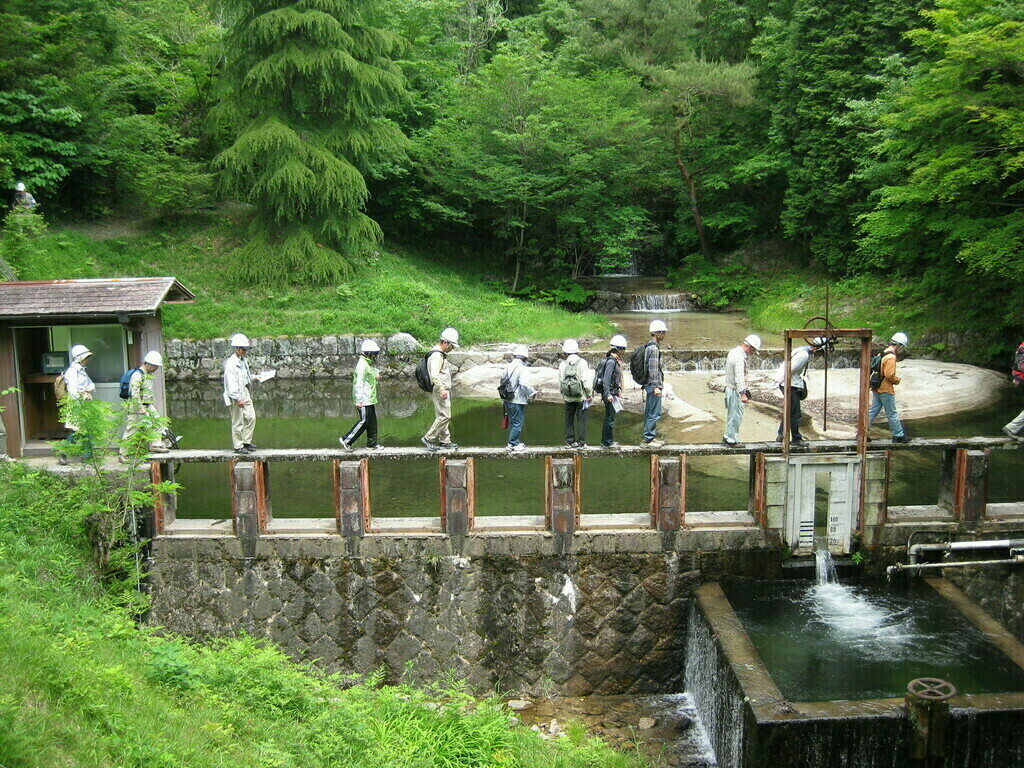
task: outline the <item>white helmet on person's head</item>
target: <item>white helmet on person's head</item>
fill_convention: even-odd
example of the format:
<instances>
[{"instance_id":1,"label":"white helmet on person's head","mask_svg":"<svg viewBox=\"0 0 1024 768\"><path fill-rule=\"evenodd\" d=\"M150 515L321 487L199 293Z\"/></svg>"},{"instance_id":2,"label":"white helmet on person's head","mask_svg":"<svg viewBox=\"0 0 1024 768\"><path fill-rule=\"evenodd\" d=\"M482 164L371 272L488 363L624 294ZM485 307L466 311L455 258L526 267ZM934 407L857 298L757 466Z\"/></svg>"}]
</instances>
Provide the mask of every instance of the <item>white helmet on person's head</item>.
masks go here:
<instances>
[{"instance_id":1,"label":"white helmet on person's head","mask_svg":"<svg viewBox=\"0 0 1024 768\"><path fill-rule=\"evenodd\" d=\"M361 354L375 354L381 351L377 342L372 339L365 339L361 345Z\"/></svg>"},{"instance_id":2,"label":"white helmet on person's head","mask_svg":"<svg viewBox=\"0 0 1024 768\"><path fill-rule=\"evenodd\" d=\"M15 186L15 190L19 192L23 192L26 191L26 187L24 183L22 182L18 182Z\"/></svg>"},{"instance_id":3,"label":"white helmet on person's head","mask_svg":"<svg viewBox=\"0 0 1024 768\"><path fill-rule=\"evenodd\" d=\"M898 332L894 333L890 340L890 343L905 347L909 345L909 338L904 332Z\"/></svg>"},{"instance_id":4,"label":"white helmet on person's head","mask_svg":"<svg viewBox=\"0 0 1024 768\"><path fill-rule=\"evenodd\" d=\"M651 322L649 328L649 332L653 334L659 332L667 332L668 329L666 324L661 320L656 319Z\"/></svg>"},{"instance_id":5,"label":"white helmet on person's head","mask_svg":"<svg viewBox=\"0 0 1024 768\"><path fill-rule=\"evenodd\" d=\"M579 346L577 340L573 339L566 339L563 343L561 352L568 355L579 353Z\"/></svg>"},{"instance_id":6,"label":"white helmet on person's head","mask_svg":"<svg viewBox=\"0 0 1024 768\"><path fill-rule=\"evenodd\" d=\"M143 362L160 368L163 364L162 355L156 351L149 351L145 356Z\"/></svg>"},{"instance_id":7,"label":"white helmet on person's head","mask_svg":"<svg viewBox=\"0 0 1024 768\"><path fill-rule=\"evenodd\" d=\"M459 335L456 329L449 327L443 330L440 335L441 340L451 343L454 347L458 348Z\"/></svg>"},{"instance_id":8,"label":"white helmet on person's head","mask_svg":"<svg viewBox=\"0 0 1024 768\"><path fill-rule=\"evenodd\" d=\"M627 347L628 343L625 337L621 334L617 334L612 337L610 341L610 346L615 348L624 349Z\"/></svg>"},{"instance_id":9,"label":"white helmet on person's head","mask_svg":"<svg viewBox=\"0 0 1024 768\"><path fill-rule=\"evenodd\" d=\"M819 348L827 346L829 342L829 338L822 336L813 338L810 345Z\"/></svg>"},{"instance_id":10,"label":"white helmet on person's head","mask_svg":"<svg viewBox=\"0 0 1024 768\"><path fill-rule=\"evenodd\" d=\"M525 360L529 358L529 348L525 345L517 345L513 351L513 356Z\"/></svg>"},{"instance_id":11,"label":"white helmet on person's head","mask_svg":"<svg viewBox=\"0 0 1024 768\"><path fill-rule=\"evenodd\" d=\"M78 344L73 346L70 351L73 362L81 362L93 354L85 345Z\"/></svg>"},{"instance_id":12,"label":"white helmet on person's head","mask_svg":"<svg viewBox=\"0 0 1024 768\"><path fill-rule=\"evenodd\" d=\"M234 348L242 348L247 349L251 347L250 341L247 336L241 333L235 333L230 340L230 345Z\"/></svg>"},{"instance_id":13,"label":"white helmet on person's head","mask_svg":"<svg viewBox=\"0 0 1024 768\"><path fill-rule=\"evenodd\" d=\"M750 334L744 339L744 343L754 349L754 351L759 353L761 348L761 341L760 337L754 334Z\"/></svg>"}]
</instances>

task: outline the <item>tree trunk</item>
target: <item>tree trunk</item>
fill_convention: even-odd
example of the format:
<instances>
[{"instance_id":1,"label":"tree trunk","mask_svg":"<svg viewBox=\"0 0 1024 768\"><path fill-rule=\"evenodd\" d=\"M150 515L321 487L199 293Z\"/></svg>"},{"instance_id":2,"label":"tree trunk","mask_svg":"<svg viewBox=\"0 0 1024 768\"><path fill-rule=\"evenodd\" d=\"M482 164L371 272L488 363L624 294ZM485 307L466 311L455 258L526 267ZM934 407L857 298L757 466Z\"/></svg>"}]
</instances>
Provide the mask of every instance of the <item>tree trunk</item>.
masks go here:
<instances>
[{"instance_id":1,"label":"tree trunk","mask_svg":"<svg viewBox=\"0 0 1024 768\"><path fill-rule=\"evenodd\" d=\"M701 253L706 260L711 261L711 256L703 226L702 218L699 207L696 187L693 175L682 160L680 135L682 126L678 107L674 109L676 120L674 139L674 155L676 163L687 185L691 207L691 211L699 239Z\"/></svg>"}]
</instances>

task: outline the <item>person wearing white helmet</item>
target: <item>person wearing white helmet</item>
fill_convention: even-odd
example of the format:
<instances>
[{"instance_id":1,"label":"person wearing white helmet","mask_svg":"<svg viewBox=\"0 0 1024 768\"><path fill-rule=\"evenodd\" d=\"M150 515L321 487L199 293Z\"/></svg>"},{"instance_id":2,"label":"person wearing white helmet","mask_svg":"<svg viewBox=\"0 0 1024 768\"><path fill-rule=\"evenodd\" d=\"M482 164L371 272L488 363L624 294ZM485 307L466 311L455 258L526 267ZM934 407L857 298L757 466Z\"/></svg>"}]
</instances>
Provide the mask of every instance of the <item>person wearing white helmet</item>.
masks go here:
<instances>
[{"instance_id":1,"label":"person wearing white helmet","mask_svg":"<svg viewBox=\"0 0 1024 768\"><path fill-rule=\"evenodd\" d=\"M246 455L257 448L252 442L256 420L251 391L254 381L245 357L251 346L249 339L244 334L236 333L231 338L229 342L234 351L226 360L223 367L223 398L230 411L232 444L235 454Z\"/></svg>"},{"instance_id":2,"label":"person wearing white helmet","mask_svg":"<svg viewBox=\"0 0 1024 768\"><path fill-rule=\"evenodd\" d=\"M96 388L86 369L87 364L93 353L84 345L73 345L70 351L72 363L63 374L63 380L67 392L66 397L70 399L91 400ZM71 445L83 439L88 444L88 435L78 435L80 427L76 422L70 420L65 422L65 426L70 433L64 440ZM62 464L67 464L67 455L58 451L58 461ZM91 451L88 447L83 457L91 456Z\"/></svg>"},{"instance_id":3,"label":"person wearing white helmet","mask_svg":"<svg viewBox=\"0 0 1024 768\"><path fill-rule=\"evenodd\" d=\"M160 416L154 404L153 375L163 363L162 355L156 351L149 351L145 356L142 365L129 371L126 389L122 396L127 395L126 412L126 428L120 442L119 457L122 462L127 461L133 454L137 457L141 453L142 449L136 436L147 417L151 420ZM151 453L164 453L168 450L161 439L151 441L149 448Z\"/></svg>"},{"instance_id":4,"label":"person wearing white helmet","mask_svg":"<svg viewBox=\"0 0 1024 768\"><path fill-rule=\"evenodd\" d=\"M1012 382L1015 387L1021 387L1024 383L1024 341L1017 347L1011 374ZM1015 418L1002 427L1002 431L1008 436L1017 439L1024 437L1024 409Z\"/></svg>"},{"instance_id":5,"label":"person wearing white helmet","mask_svg":"<svg viewBox=\"0 0 1024 768\"><path fill-rule=\"evenodd\" d=\"M792 350L787 372L787 363L783 361L776 373L776 385L784 395L786 375L790 376L790 401L788 405L790 413L791 444L801 444L805 442L800 430L802 418L801 402L807 397L808 391L806 377L812 357L823 349L829 341L823 337L817 337L808 344ZM779 427L777 440L782 441L783 420Z\"/></svg>"},{"instance_id":6,"label":"person wearing white helmet","mask_svg":"<svg viewBox=\"0 0 1024 768\"><path fill-rule=\"evenodd\" d=\"M508 420L509 434L506 449L512 452L525 450L526 446L520 440L525 418L525 407L532 400L536 393L535 389L525 381L526 361L529 357L529 349L524 345L518 345L513 350L511 359L504 369L501 378L502 391L510 393L507 399L503 398L503 408Z\"/></svg>"},{"instance_id":7,"label":"person wearing white helmet","mask_svg":"<svg viewBox=\"0 0 1024 768\"><path fill-rule=\"evenodd\" d=\"M378 371L376 360L381 348L374 339L365 339L361 346L361 354L356 366L353 381L353 398L359 418L346 435L339 437L339 442L344 449L352 451L354 443L365 430L368 449L376 450L381 447L378 443L378 427L375 409L378 401L377 390Z\"/></svg>"},{"instance_id":8,"label":"person wearing white helmet","mask_svg":"<svg viewBox=\"0 0 1024 768\"><path fill-rule=\"evenodd\" d=\"M761 342L759 336L752 334L746 337L743 342L728 353L725 370L725 402L727 415L725 432L723 442L730 446L739 446L739 430L746 404L751 397L746 378L746 359L751 353L760 354Z\"/></svg>"},{"instance_id":9,"label":"person wearing white helmet","mask_svg":"<svg viewBox=\"0 0 1024 768\"><path fill-rule=\"evenodd\" d=\"M24 212L31 211L38 205L33 196L28 192L23 182L18 182L15 186L15 192L13 206L14 211L20 211Z\"/></svg>"},{"instance_id":10,"label":"person wearing white helmet","mask_svg":"<svg viewBox=\"0 0 1024 768\"><path fill-rule=\"evenodd\" d=\"M662 415L662 394L664 379L664 370L660 345L664 339L668 330L666 324L660 320L653 320L649 327L651 338L643 348L643 369L646 375L638 383L642 384L645 394L644 424L641 447L656 448L663 446L664 442L656 437L656 426Z\"/></svg>"},{"instance_id":11,"label":"person wearing white helmet","mask_svg":"<svg viewBox=\"0 0 1024 768\"><path fill-rule=\"evenodd\" d=\"M904 430L897 413L894 391L894 386L899 384L901 380L896 373L897 355L907 348L909 340L905 333L897 332L891 338L889 344L882 353L880 364L881 381L877 387L872 388L872 400L868 417L868 428L880 412L884 408L893 441L902 443L911 441Z\"/></svg>"},{"instance_id":12,"label":"person wearing white helmet","mask_svg":"<svg viewBox=\"0 0 1024 768\"><path fill-rule=\"evenodd\" d=\"M559 390L564 402L565 422L565 447L579 449L586 448L586 422L588 409L593 395L593 374L586 361L579 354L579 347L576 339L568 339L563 343L561 352L563 358L558 367Z\"/></svg>"},{"instance_id":13,"label":"person wearing white helmet","mask_svg":"<svg viewBox=\"0 0 1024 768\"><path fill-rule=\"evenodd\" d=\"M622 355L627 346L627 342L624 336L617 334L611 338L609 351L606 356L597 367L594 383L594 391L600 393L605 407L605 416L603 424L601 443L604 448L616 450L621 446L614 439L615 414L622 408L618 398L621 392L622 372Z\"/></svg>"},{"instance_id":14,"label":"person wearing white helmet","mask_svg":"<svg viewBox=\"0 0 1024 768\"><path fill-rule=\"evenodd\" d=\"M441 333L438 343L428 352L427 363L427 370L432 388L430 395L435 414L435 420L421 440L425 447L432 452L441 449L457 450L458 445L452 442L450 433L452 377L447 355L458 347L459 334L455 328L447 327Z\"/></svg>"}]
</instances>

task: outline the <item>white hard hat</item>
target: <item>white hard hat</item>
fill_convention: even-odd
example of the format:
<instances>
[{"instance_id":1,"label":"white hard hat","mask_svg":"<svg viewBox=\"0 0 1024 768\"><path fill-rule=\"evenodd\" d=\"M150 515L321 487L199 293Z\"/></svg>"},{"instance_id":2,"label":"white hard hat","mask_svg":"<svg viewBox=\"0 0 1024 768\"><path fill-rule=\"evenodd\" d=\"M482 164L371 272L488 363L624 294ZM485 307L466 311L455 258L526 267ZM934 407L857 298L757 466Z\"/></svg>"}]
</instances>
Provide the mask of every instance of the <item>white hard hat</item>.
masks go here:
<instances>
[{"instance_id":1,"label":"white hard hat","mask_svg":"<svg viewBox=\"0 0 1024 768\"><path fill-rule=\"evenodd\" d=\"M628 344L626 338L620 334L612 337L610 341L610 346L625 349Z\"/></svg>"},{"instance_id":2,"label":"white hard hat","mask_svg":"<svg viewBox=\"0 0 1024 768\"><path fill-rule=\"evenodd\" d=\"M440 339L452 343L455 347L459 347L458 343L459 335L456 329L449 327L443 330L440 335Z\"/></svg>"},{"instance_id":3,"label":"white hard hat","mask_svg":"<svg viewBox=\"0 0 1024 768\"><path fill-rule=\"evenodd\" d=\"M372 339L366 339L362 342L361 349L361 353L380 353L380 348L376 341Z\"/></svg>"},{"instance_id":4,"label":"white hard hat","mask_svg":"<svg viewBox=\"0 0 1024 768\"><path fill-rule=\"evenodd\" d=\"M80 345L74 345L71 350L71 354L73 361L78 362L92 354L90 350L84 345L78 344Z\"/></svg>"},{"instance_id":5,"label":"white hard hat","mask_svg":"<svg viewBox=\"0 0 1024 768\"><path fill-rule=\"evenodd\" d=\"M529 348L525 345L517 345L513 352L513 356L521 358L525 360L529 358Z\"/></svg>"},{"instance_id":6,"label":"white hard hat","mask_svg":"<svg viewBox=\"0 0 1024 768\"><path fill-rule=\"evenodd\" d=\"M163 365L162 355L156 351L149 351L145 356L143 362L159 367Z\"/></svg>"},{"instance_id":7,"label":"white hard hat","mask_svg":"<svg viewBox=\"0 0 1024 768\"><path fill-rule=\"evenodd\" d=\"M653 334L657 332L667 332L668 329L666 324L661 320L656 320L651 321L649 328L649 332Z\"/></svg>"},{"instance_id":8,"label":"white hard hat","mask_svg":"<svg viewBox=\"0 0 1024 768\"><path fill-rule=\"evenodd\" d=\"M909 342L908 336L902 332L897 332L890 338L890 343L897 344L906 347Z\"/></svg>"},{"instance_id":9,"label":"white hard hat","mask_svg":"<svg viewBox=\"0 0 1024 768\"><path fill-rule=\"evenodd\" d=\"M564 341L562 348L562 352L566 354L579 354L579 347L578 342L574 339L568 339Z\"/></svg>"},{"instance_id":10,"label":"white hard hat","mask_svg":"<svg viewBox=\"0 0 1024 768\"><path fill-rule=\"evenodd\" d=\"M811 342L813 346L820 347L825 347L828 343L828 338L823 336L815 337Z\"/></svg>"},{"instance_id":11,"label":"white hard hat","mask_svg":"<svg viewBox=\"0 0 1024 768\"><path fill-rule=\"evenodd\" d=\"M21 192L26 191L26 187L24 183L22 182L18 182L15 186L15 190Z\"/></svg>"},{"instance_id":12,"label":"white hard hat","mask_svg":"<svg viewBox=\"0 0 1024 768\"><path fill-rule=\"evenodd\" d=\"M235 333L230 340L230 345L234 348L249 348L251 345L247 336L240 333Z\"/></svg>"},{"instance_id":13,"label":"white hard hat","mask_svg":"<svg viewBox=\"0 0 1024 768\"><path fill-rule=\"evenodd\" d=\"M757 352L759 352L761 348L761 340L759 336L752 334L744 338L744 343L748 345L753 348Z\"/></svg>"}]
</instances>

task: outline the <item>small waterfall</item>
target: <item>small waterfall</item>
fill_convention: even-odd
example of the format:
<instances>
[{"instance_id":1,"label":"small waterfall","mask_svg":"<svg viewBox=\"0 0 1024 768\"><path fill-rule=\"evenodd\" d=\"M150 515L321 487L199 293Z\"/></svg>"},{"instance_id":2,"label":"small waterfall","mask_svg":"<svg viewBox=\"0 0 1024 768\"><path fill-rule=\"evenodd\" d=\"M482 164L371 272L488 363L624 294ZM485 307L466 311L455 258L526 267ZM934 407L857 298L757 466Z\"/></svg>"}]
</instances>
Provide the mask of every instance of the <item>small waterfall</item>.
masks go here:
<instances>
[{"instance_id":1,"label":"small waterfall","mask_svg":"<svg viewBox=\"0 0 1024 768\"><path fill-rule=\"evenodd\" d=\"M817 585L823 585L838 583L837 573L834 561L828 549L824 547L820 538L816 543L815 557L816 559L816 569Z\"/></svg>"},{"instance_id":2,"label":"small waterfall","mask_svg":"<svg viewBox=\"0 0 1024 768\"><path fill-rule=\"evenodd\" d=\"M671 312L692 311L693 307L688 298L682 294L635 294L629 296L625 311L638 312Z\"/></svg>"}]
</instances>

